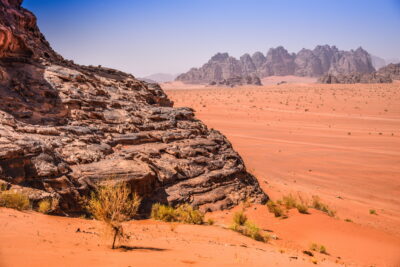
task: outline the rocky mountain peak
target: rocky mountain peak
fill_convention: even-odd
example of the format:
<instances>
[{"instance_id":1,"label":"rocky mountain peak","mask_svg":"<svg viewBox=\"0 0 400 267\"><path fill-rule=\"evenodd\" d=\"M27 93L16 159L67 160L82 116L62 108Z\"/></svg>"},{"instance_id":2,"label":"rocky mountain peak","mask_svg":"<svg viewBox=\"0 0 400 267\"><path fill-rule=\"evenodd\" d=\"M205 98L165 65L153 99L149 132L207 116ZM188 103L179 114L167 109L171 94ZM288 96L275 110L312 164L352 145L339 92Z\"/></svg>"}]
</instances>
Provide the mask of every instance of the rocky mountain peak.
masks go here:
<instances>
[{"instance_id":1,"label":"rocky mountain peak","mask_svg":"<svg viewBox=\"0 0 400 267\"><path fill-rule=\"evenodd\" d=\"M345 51L339 50L336 46L322 45L318 45L312 50L303 48L297 53L289 53L284 47L280 46L269 49L266 55L260 52L256 52L251 56L247 54L242 56L237 60L226 53L219 53L210 60L209 63L198 69L192 70L179 76L177 79L189 83L217 83L223 80L247 76L260 77L292 75L300 76L319 77L328 74L371 73L375 71L369 53L360 47L355 50Z\"/></svg>"}]
</instances>

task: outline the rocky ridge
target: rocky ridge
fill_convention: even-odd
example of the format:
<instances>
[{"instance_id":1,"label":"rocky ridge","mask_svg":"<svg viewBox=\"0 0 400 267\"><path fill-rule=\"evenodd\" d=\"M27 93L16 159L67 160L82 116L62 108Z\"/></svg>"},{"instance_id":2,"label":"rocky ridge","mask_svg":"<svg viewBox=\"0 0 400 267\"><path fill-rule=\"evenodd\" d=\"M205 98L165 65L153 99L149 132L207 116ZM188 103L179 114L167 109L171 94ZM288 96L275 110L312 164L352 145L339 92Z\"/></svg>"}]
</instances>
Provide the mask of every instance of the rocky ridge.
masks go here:
<instances>
[{"instance_id":1,"label":"rocky ridge","mask_svg":"<svg viewBox=\"0 0 400 267\"><path fill-rule=\"evenodd\" d=\"M191 83L206 83L215 82L215 83L235 77L245 77L252 76L260 77L293 75L300 76L319 77L325 74L336 75L355 73L371 73L375 71L371 61L371 57L368 52L361 48L349 51L343 51L333 46L323 45L325 46L317 46L314 50L307 49L303 49L296 54L290 53L283 47L271 48L266 55L260 52L256 52L251 56L248 54L243 55L239 60L231 56L227 53L219 53L214 56L205 64L200 68L193 68L186 73L179 75L176 80Z\"/></svg>"},{"instance_id":2,"label":"rocky ridge","mask_svg":"<svg viewBox=\"0 0 400 267\"><path fill-rule=\"evenodd\" d=\"M194 111L189 108L176 108L157 84L150 84L135 79L132 75L108 68L77 65L54 52L36 25L36 18L32 13L21 7L21 0L0 0L0 182L3 188L19 191L28 195L35 205L42 199L53 199L53 212L73 214L82 211L79 200L100 184L126 181L143 199L142 211L146 211L155 202L170 204L189 203L203 210L215 210L228 208L247 198L260 203L267 201L265 193L261 190L255 177L247 172L243 161L227 139L219 132L208 128L194 116Z\"/></svg>"},{"instance_id":3,"label":"rocky ridge","mask_svg":"<svg viewBox=\"0 0 400 267\"><path fill-rule=\"evenodd\" d=\"M349 84L358 83L391 83L395 80L400 80L400 64L390 64L381 68L377 71L372 73L353 73L345 75L346 74L341 74L337 75L329 74L323 76L318 80L322 83L326 83L330 84L335 83Z\"/></svg>"}]
</instances>

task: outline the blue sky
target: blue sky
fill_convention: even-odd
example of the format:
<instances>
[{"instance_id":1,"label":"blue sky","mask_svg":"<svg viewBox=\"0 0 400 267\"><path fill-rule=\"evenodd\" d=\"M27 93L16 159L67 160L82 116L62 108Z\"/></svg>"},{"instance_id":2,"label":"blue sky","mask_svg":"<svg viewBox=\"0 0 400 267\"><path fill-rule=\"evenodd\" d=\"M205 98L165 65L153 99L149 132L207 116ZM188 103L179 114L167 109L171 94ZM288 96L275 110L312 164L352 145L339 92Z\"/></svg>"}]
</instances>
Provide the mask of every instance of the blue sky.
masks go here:
<instances>
[{"instance_id":1,"label":"blue sky","mask_svg":"<svg viewBox=\"0 0 400 267\"><path fill-rule=\"evenodd\" d=\"M218 0L72 0L66 1L44 0L25 0L23 6L34 12L38 18L39 27L55 50L67 58L81 64L102 65L119 69L140 77L159 72L172 73L184 72L194 66L199 67L217 52L227 52L237 57L247 52L251 54L257 51L266 53L269 48L282 45L291 52L297 52L302 48L313 48L319 44L329 44L345 50L354 49L361 46L371 53L384 58L400 58L400 0Z\"/></svg>"}]
</instances>

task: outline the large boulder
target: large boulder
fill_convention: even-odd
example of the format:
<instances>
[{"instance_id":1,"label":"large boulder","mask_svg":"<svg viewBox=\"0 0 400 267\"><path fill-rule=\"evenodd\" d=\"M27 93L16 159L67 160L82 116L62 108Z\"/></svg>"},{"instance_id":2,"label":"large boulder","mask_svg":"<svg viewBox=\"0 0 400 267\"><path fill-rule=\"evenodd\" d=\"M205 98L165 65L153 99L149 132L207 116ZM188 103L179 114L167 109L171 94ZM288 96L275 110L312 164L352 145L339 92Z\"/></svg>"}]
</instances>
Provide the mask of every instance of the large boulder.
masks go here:
<instances>
[{"instance_id":1,"label":"large boulder","mask_svg":"<svg viewBox=\"0 0 400 267\"><path fill-rule=\"evenodd\" d=\"M172 103L158 85L139 81L131 75L116 70L100 67L80 66L64 59L53 51L36 25L35 15L20 6L22 1L10 0L0 0L0 182L11 189L26 193L34 202L48 198L57 200L59 213L71 213L83 211L79 200L100 185L106 183L127 182L143 199L143 210L148 210L152 203L158 202L174 205L189 203L203 210L215 210L229 208L246 199L251 199L255 202L264 203L268 198L260 188L256 178L247 172L243 161L227 139L219 131L209 129L200 121L195 118L194 111L189 108L174 108ZM213 60L230 65L236 61L221 55ZM224 76L228 70L236 73L235 69L222 69L220 73L214 73L215 77Z\"/></svg>"}]
</instances>

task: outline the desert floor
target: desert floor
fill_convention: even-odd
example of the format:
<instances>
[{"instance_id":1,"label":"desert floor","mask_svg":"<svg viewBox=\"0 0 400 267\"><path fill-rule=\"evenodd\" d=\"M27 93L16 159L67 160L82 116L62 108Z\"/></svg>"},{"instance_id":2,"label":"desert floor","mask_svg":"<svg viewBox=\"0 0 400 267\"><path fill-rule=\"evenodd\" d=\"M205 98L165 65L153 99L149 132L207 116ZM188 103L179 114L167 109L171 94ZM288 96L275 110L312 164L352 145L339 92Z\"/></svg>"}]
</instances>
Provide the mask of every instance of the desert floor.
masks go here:
<instances>
[{"instance_id":1,"label":"desert floor","mask_svg":"<svg viewBox=\"0 0 400 267\"><path fill-rule=\"evenodd\" d=\"M307 198L317 195L337 211L335 219L321 216L303 215L294 220L268 221L260 210L253 212L254 221L277 232L287 246L295 248L305 247L312 242L322 243L335 255L362 265L379 265L400 266L400 83L385 85L327 85L302 83L298 84L268 85L260 87L225 88L204 88L196 90L167 90L167 94L174 101L176 106L189 106L196 110L197 117L205 122L208 126L219 130L229 138L235 148L243 157L248 169L257 176L262 187L273 200L290 193ZM376 210L377 215L370 214L370 210ZM345 219L353 221L345 223Z\"/></svg>"},{"instance_id":2,"label":"desert floor","mask_svg":"<svg viewBox=\"0 0 400 267\"><path fill-rule=\"evenodd\" d=\"M132 237L125 242L126 249L110 250L110 240L102 224L93 220L50 216L32 212L21 212L0 207L0 266L304 266L313 265L312 260L322 266L400 266L400 84L384 85L336 85L298 84L268 85L260 87L225 88L187 86L178 83L175 91L171 82L165 90L176 106L190 106L196 110L197 117L205 122L208 126L219 130L226 135L243 158L247 167L259 180L261 186L274 201L289 193L309 200L315 194L336 211L336 217L331 217L320 211L310 209L310 214L301 214L291 209L286 219L275 218L264 205L245 205L247 217L261 228L278 237L265 244L243 236L228 229L234 212L243 208L239 206L232 210L210 213L205 216L215 219L215 226L201 226L163 223L150 220L133 221L125 224L126 231ZM303 249L308 251L311 243L323 244L327 249L328 255L317 253L312 257L302 254ZM369 212L373 209L376 215Z\"/></svg>"}]
</instances>

